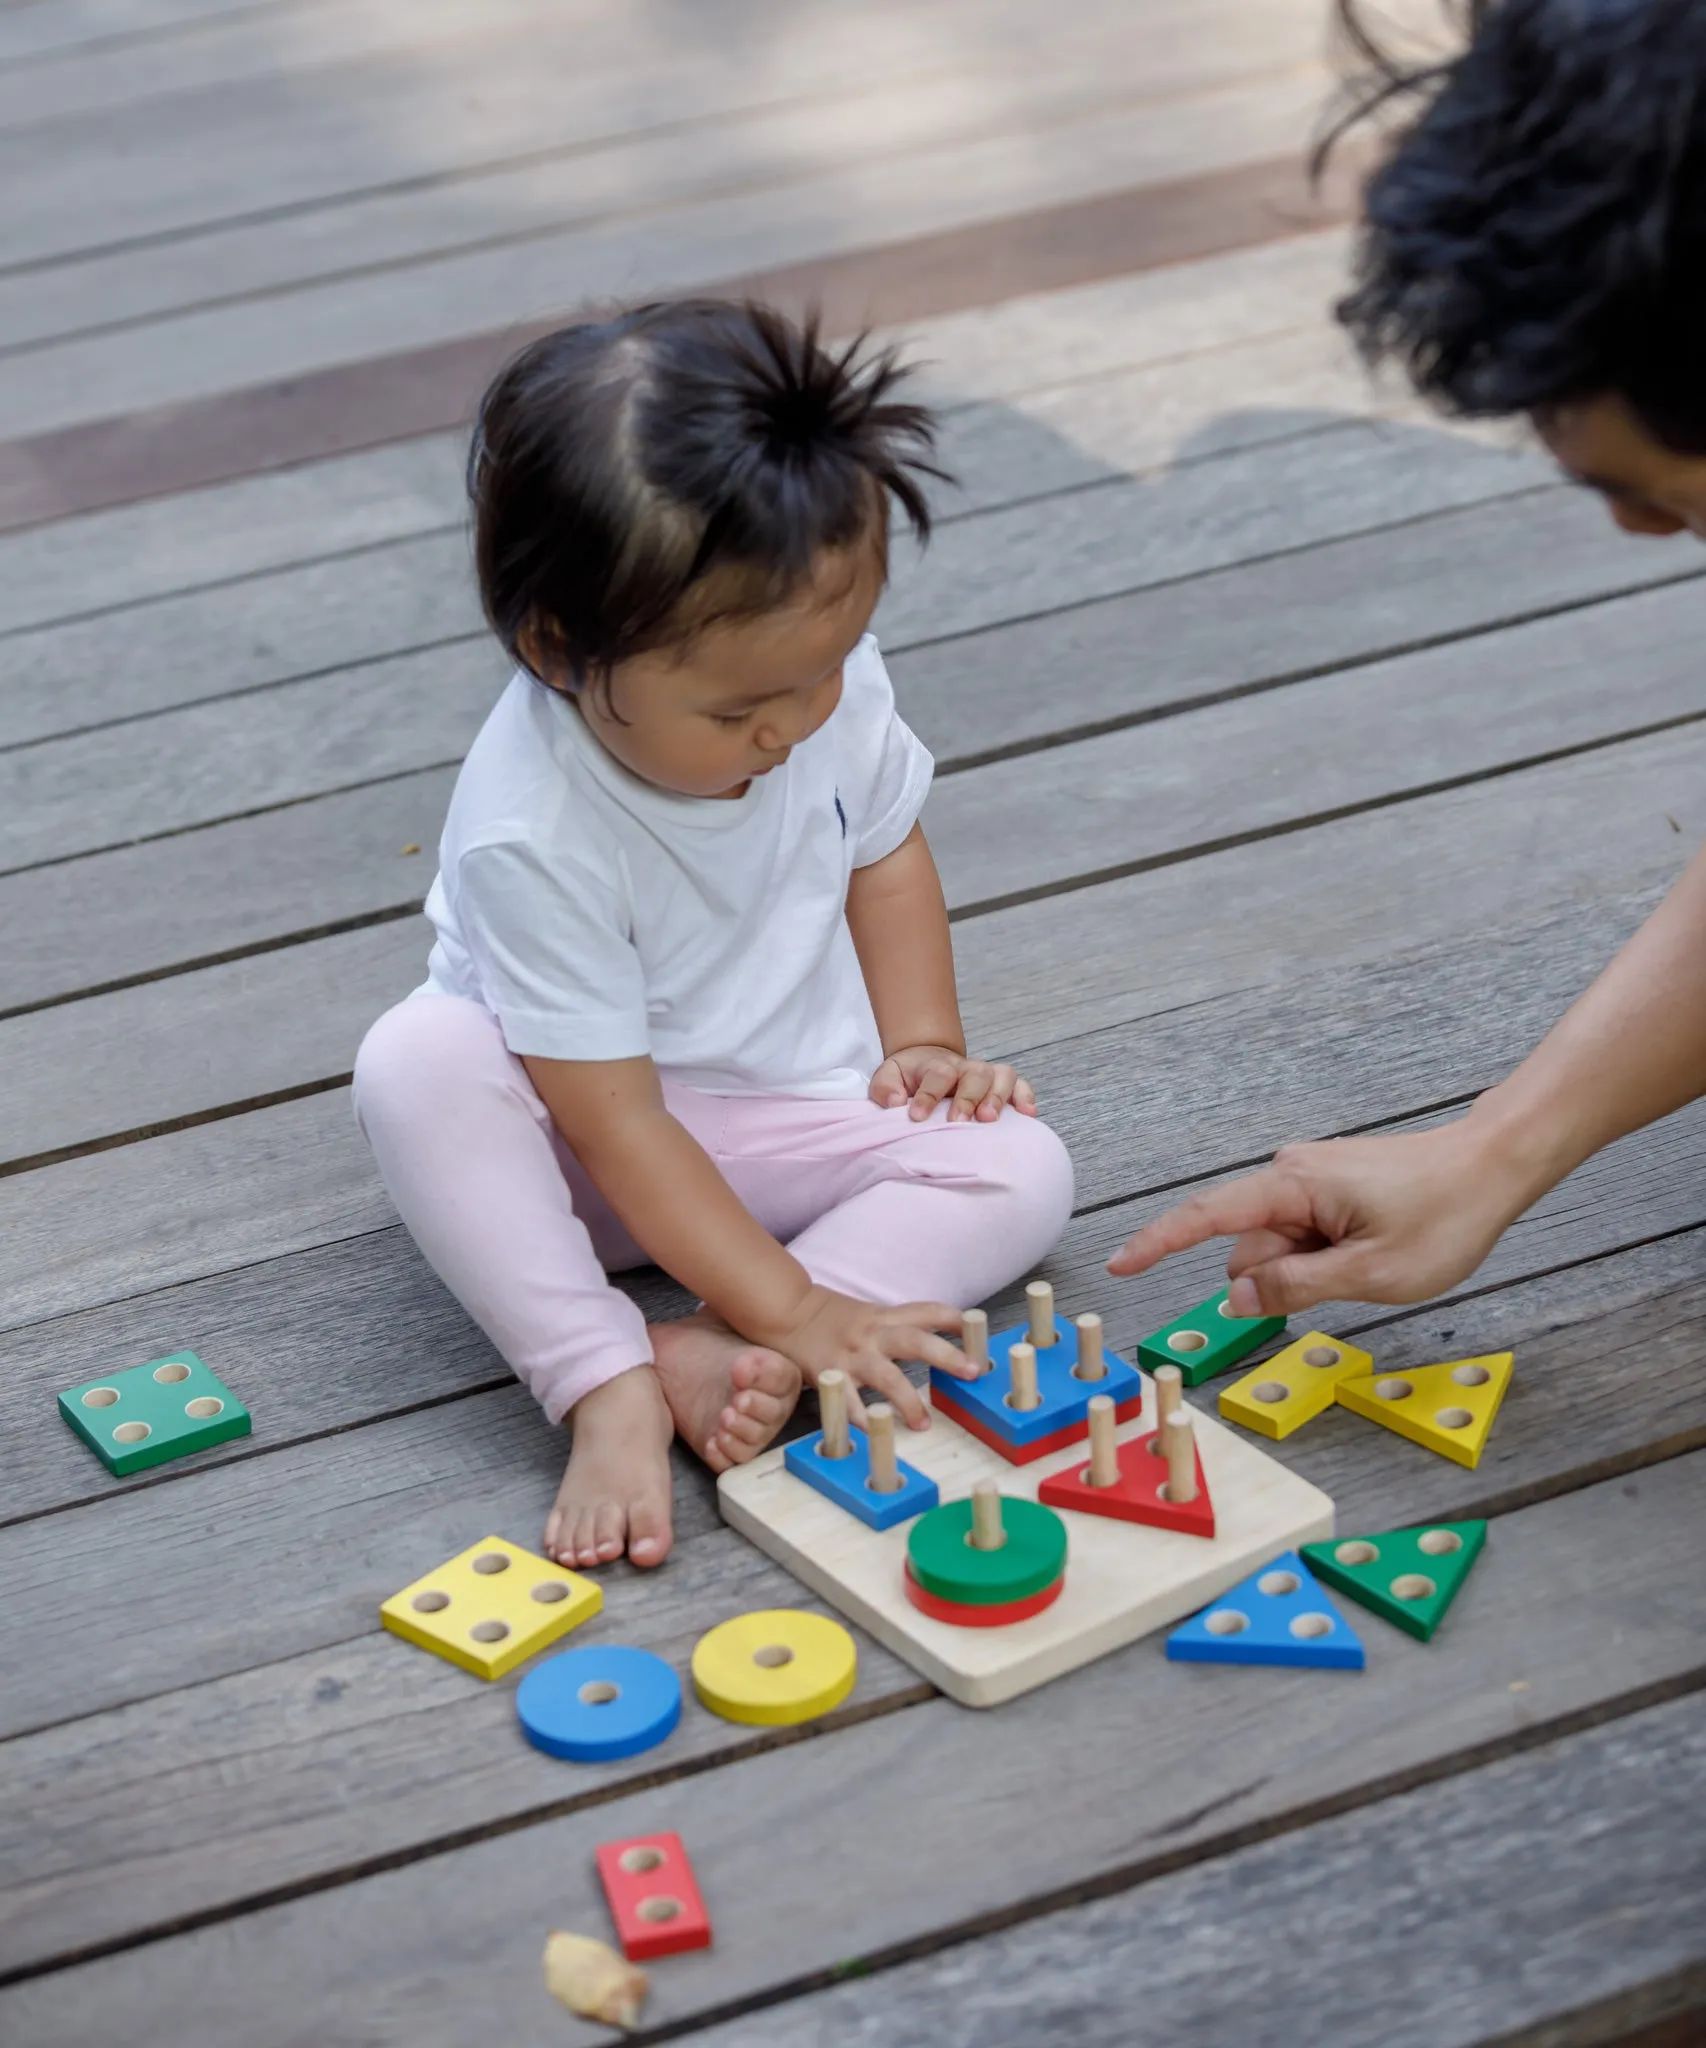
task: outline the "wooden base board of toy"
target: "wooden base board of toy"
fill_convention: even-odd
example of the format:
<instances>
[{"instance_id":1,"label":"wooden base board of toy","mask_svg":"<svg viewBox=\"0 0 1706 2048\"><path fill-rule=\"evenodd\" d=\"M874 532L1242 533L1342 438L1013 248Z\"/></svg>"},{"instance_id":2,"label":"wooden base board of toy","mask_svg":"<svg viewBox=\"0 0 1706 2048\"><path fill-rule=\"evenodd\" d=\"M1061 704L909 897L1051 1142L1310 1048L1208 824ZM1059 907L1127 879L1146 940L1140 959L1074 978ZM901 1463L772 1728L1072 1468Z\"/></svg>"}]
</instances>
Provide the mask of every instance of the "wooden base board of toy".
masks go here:
<instances>
[{"instance_id":1,"label":"wooden base board of toy","mask_svg":"<svg viewBox=\"0 0 1706 2048\"><path fill-rule=\"evenodd\" d=\"M1196 1435L1203 1471L1214 1502L1217 1533L1211 1540L1098 1516L1067 1512L1068 1558L1063 1595L1041 1613L1006 1627L967 1629L934 1619L908 1601L902 1577L910 1522L875 1532L786 1471L780 1447L721 1475L718 1494L724 1520L956 1701L975 1708L999 1704L1195 1612L1280 1552L1334 1533L1331 1499L1234 1431L1197 1412ZM939 1413L926 1433L905 1432L904 1458L938 1483L943 1501L966 1497L979 1479L994 1479L1005 1496L1034 1500L1041 1480L1089 1456L1083 1442L1021 1467L1007 1462ZM1143 1412L1119 1429L1120 1442L1155 1429L1155 1391L1146 1374Z\"/></svg>"}]
</instances>

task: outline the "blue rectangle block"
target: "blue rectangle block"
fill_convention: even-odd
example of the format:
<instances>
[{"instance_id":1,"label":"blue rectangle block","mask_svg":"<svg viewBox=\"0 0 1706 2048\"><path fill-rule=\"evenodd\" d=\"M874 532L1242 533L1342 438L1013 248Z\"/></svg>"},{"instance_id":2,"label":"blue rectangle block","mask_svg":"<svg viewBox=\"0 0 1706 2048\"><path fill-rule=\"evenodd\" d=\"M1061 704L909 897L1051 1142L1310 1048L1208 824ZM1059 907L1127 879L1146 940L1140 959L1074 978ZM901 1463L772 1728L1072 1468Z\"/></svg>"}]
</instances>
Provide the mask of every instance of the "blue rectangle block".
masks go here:
<instances>
[{"instance_id":1,"label":"blue rectangle block","mask_svg":"<svg viewBox=\"0 0 1706 2048\"><path fill-rule=\"evenodd\" d=\"M1087 1423L1088 1403L1095 1394L1107 1394L1119 1408L1142 1398L1142 1377L1135 1367L1112 1351L1104 1350L1105 1376L1094 1382L1076 1378L1077 1332L1072 1324L1056 1316L1057 1343L1036 1353L1039 1407L1018 1412L1006 1404L1011 1388L1010 1350L1016 1342L1029 1342L1028 1326L1021 1325L989 1337L991 1369L976 1380L963 1380L932 1367L930 1383L1015 1447L1022 1447L1066 1428Z\"/></svg>"},{"instance_id":2,"label":"blue rectangle block","mask_svg":"<svg viewBox=\"0 0 1706 2048\"><path fill-rule=\"evenodd\" d=\"M901 1488L893 1493L878 1493L869 1486L869 1455L866 1434L856 1427L849 1427L850 1451L843 1459L828 1459L821 1454L822 1431L790 1443L785 1448L785 1468L873 1529L885 1530L939 1505L938 1483L897 1459Z\"/></svg>"}]
</instances>

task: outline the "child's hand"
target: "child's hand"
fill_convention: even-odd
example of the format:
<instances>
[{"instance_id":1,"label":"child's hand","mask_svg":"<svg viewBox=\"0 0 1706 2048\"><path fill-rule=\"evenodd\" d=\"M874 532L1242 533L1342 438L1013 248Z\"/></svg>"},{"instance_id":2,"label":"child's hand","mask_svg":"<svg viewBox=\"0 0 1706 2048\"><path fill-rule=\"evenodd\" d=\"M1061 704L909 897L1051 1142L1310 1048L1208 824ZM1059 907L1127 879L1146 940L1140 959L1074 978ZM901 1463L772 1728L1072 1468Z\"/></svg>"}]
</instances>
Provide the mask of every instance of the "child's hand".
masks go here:
<instances>
[{"instance_id":1,"label":"child's hand","mask_svg":"<svg viewBox=\"0 0 1706 2048\"><path fill-rule=\"evenodd\" d=\"M944 1046L926 1045L903 1048L888 1056L872 1077L870 1099L884 1107L898 1107L910 1100L912 1120L924 1121L942 1099L952 1098L947 1119L994 1121L1009 1102L1018 1112L1035 1117L1037 1111L1034 1090L1011 1066L976 1060Z\"/></svg>"},{"instance_id":2,"label":"child's hand","mask_svg":"<svg viewBox=\"0 0 1706 2048\"><path fill-rule=\"evenodd\" d=\"M1329 1299L1390 1303L1424 1300L1459 1283L1477 1268L1526 1201L1462 1121L1431 1131L1288 1146L1258 1173L1192 1197L1139 1231L1109 1260L1109 1270L1122 1276L1142 1272L1172 1254L1220 1234L1237 1237L1226 1267L1233 1283L1228 1306L1239 1315L1294 1314Z\"/></svg>"},{"instance_id":3,"label":"child's hand","mask_svg":"<svg viewBox=\"0 0 1706 2048\"><path fill-rule=\"evenodd\" d=\"M857 1393L864 1388L895 1407L913 1430L928 1427L928 1415L920 1395L896 1361L914 1358L960 1377L976 1376L962 1352L933 1331L961 1329L962 1312L942 1303L918 1302L889 1307L872 1304L815 1285L806 1297L790 1330L765 1334L764 1342L793 1360L813 1386L824 1371L835 1369L844 1373L849 1383L849 1416L862 1427L865 1413Z\"/></svg>"}]
</instances>

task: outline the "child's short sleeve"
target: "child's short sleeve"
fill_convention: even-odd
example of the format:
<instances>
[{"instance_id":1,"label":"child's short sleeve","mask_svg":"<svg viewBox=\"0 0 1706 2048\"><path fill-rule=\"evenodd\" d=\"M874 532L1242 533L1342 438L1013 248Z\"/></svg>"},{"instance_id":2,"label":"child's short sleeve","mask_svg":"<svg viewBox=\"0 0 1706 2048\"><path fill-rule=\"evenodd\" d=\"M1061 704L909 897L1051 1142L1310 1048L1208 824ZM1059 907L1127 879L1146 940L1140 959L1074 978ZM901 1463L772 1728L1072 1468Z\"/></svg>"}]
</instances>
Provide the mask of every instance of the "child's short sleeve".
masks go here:
<instances>
[{"instance_id":1,"label":"child's short sleeve","mask_svg":"<svg viewBox=\"0 0 1706 2048\"><path fill-rule=\"evenodd\" d=\"M528 844L508 841L474 845L463 852L455 870L456 919L482 992L512 1054L552 1059L602 1061L643 1056L651 1051L643 967L630 938L618 877L581 862L544 864Z\"/></svg>"},{"instance_id":2,"label":"child's short sleeve","mask_svg":"<svg viewBox=\"0 0 1706 2048\"><path fill-rule=\"evenodd\" d=\"M849 658L844 673L844 699L848 707L851 766L847 793L854 797L848 820L855 868L871 865L895 851L907 838L919 818L932 781L933 757L901 718L896 707L892 684L874 639L866 635Z\"/></svg>"}]
</instances>

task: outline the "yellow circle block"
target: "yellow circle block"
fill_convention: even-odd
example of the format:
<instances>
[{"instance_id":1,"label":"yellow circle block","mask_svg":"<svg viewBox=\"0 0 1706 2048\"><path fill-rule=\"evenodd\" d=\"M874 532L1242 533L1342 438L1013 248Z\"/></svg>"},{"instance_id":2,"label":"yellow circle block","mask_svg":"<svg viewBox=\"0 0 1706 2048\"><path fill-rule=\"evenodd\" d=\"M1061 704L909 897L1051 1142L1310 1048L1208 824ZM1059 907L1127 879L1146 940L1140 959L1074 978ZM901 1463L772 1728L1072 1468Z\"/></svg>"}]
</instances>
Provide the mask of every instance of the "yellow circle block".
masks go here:
<instances>
[{"instance_id":1,"label":"yellow circle block","mask_svg":"<svg viewBox=\"0 0 1706 2048\"><path fill-rule=\"evenodd\" d=\"M787 1725L806 1721L831 1711L849 1695L857 1676L857 1650L848 1630L827 1618L794 1610L766 1610L738 1616L706 1632L693 1651L691 1670L697 1696L708 1709L733 1722L755 1725Z\"/></svg>"}]
</instances>

